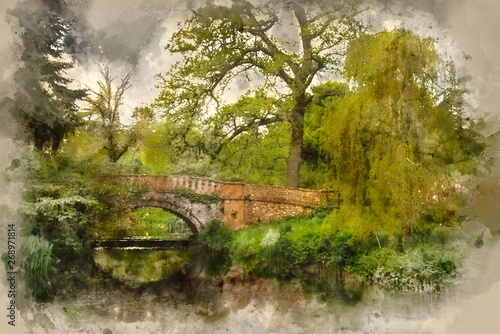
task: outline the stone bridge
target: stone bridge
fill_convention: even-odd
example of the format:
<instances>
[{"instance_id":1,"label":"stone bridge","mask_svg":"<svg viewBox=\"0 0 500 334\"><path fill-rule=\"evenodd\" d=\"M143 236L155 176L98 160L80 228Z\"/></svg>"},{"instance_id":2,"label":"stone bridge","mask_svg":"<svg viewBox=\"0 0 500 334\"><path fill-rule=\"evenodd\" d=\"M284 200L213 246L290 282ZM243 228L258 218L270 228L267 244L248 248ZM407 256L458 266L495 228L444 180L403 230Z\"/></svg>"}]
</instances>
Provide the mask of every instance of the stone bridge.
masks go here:
<instances>
[{"instance_id":1,"label":"stone bridge","mask_svg":"<svg viewBox=\"0 0 500 334\"><path fill-rule=\"evenodd\" d=\"M173 212L182 218L195 233L199 232L206 223L216 219L222 222L231 228L236 229L257 222L267 221L308 212L311 208L323 205L328 201L338 201L338 194L330 191L274 186L258 185L230 182L221 182L209 179L180 176L127 175L113 178L115 182L145 186L145 192L137 199L130 203L133 207L158 207Z\"/></svg>"}]
</instances>

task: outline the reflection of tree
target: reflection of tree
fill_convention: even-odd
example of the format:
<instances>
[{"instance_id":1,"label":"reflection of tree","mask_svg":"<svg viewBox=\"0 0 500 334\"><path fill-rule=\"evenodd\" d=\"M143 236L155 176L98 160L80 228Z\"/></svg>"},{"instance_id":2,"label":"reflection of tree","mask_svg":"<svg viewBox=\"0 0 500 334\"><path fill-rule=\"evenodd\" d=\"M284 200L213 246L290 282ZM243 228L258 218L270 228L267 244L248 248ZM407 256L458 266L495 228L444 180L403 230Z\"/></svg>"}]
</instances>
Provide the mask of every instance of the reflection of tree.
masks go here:
<instances>
[{"instance_id":1,"label":"reflection of tree","mask_svg":"<svg viewBox=\"0 0 500 334\"><path fill-rule=\"evenodd\" d=\"M119 119L119 108L123 102L123 95L130 86L129 82L131 73L127 73L118 86L113 90L113 82L117 77L112 77L107 66L102 66L99 70L100 78L97 83L100 89L96 90L89 88L91 95L84 100L90 105L87 107L89 120L88 125L89 129L94 131L106 141L104 148L109 158L113 162L118 161L123 154L128 150L133 140L131 137L126 134Z\"/></svg>"}]
</instances>

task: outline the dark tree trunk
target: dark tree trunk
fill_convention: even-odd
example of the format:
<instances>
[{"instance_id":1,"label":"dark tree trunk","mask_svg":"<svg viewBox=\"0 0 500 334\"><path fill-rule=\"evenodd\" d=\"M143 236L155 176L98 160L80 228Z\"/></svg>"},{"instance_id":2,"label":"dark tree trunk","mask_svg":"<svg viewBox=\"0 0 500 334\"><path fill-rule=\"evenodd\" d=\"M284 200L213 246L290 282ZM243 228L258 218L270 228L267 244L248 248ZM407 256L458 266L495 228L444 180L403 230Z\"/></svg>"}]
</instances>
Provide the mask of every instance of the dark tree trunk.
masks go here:
<instances>
[{"instance_id":1,"label":"dark tree trunk","mask_svg":"<svg viewBox=\"0 0 500 334\"><path fill-rule=\"evenodd\" d=\"M52 156L56 156L61 144L62 138L59 137L61 136L53 136L52 141L51 150L51 154Z\"/></svg>"},{"instance_id":2,"label":"dark tree trunk","mask_svg":"<svg viewBox=\"0 0 500 334\"><path fill-rule=\"evenodd\" d=\"M305 95L302 94L294 99L294 108L290 117L291 131L291 142L289 154L287 161L287 186L296 187L300 187L300 167L302 162L303 148L304 119L306 99Z\"/></svg>"},{"instance_id":3,"label":"dark tree trunk","mask_svg":"<svg viewBox=\"0 0 500 334\"><path fill-rule=\"evenodd\" d=\"M52 156L56 156L64 137L67 132L65 128L61 125L60 124L56 124L52 129L51 134L51 154Z\"/></svg>"}]
</instances>

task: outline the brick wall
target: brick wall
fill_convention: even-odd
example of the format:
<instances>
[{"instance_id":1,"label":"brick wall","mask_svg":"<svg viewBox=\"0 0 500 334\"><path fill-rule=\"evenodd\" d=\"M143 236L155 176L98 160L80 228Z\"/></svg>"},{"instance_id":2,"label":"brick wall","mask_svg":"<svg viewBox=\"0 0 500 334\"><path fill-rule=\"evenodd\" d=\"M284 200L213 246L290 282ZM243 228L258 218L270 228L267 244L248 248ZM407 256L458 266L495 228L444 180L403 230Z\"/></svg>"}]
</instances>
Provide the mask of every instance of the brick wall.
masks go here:
<instances>
[{"instance_id":1,"label":"brick wall","mask_svg":"<svg viewBox=\"0 0 500 334\"><path fill-rule=\"evenodd\" d=\"M308 211L312 207L320 206L328 201L338 201L338 194L334 192L276 186L256 185L231 182L221 182L214 180L181 176L128 175L117 177L119 180L141 185L146 184L149 188L149 195L154 194L169 193L173 195L178 189L189 190L201 195L217 194L221 198L220 209L223 222L227 224L234 229L245 226L254 222L260 222L278 219L282 217L295 215ZM214 212L212 207L206 214L199 214L204 217L197 220L206 220L205 223L212 220L208 218L209 212ZM188 204L184 202L183 205L195 205L194 203ZM212 219L221 217L218 215Z\"/></svg>"}]
</instances>

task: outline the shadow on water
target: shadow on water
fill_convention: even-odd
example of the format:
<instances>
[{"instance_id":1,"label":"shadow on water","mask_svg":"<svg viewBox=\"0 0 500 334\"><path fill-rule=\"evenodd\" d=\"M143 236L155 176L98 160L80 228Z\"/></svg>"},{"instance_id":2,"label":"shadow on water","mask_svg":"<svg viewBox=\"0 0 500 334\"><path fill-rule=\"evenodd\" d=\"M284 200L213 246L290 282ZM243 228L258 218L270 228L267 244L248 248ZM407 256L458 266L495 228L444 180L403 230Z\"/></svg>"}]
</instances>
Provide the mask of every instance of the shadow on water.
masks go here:
<instances>
[{"instance_id":1,"label":"shadow on water","mask_svg":"<svg viewBox=\"0 0 500 334\"><path fill-rule=\"evenodd\" d=\"M117 279L132 287L137 287L143 284L150 284L158 282L182 271L191 257L188 240L141 240L133 239L127 240L123 239L121 240L105 240L97 242L93 252L93 259L96 266L103 275Z\"/></svg>"},{"instance_id":2,"label":"shadow on water","mask_svg":"<svg viewBox=\"0 0 500 334\"><path fill-rule=\"evenodd\" d=\"M287 310L293 305L314 301L325 306L333 314L352 314L352 318L357 318L356 310L361 309L371 316L377 317L383 310L399 313L403 317L410 316L414 308L432 312L440 303L435 294L422 293L414 294L395 294L390 298L386 298L387 292L362 283L352 278L326 271L312 272L307 276L283 279L267 278L240 270L232 266L229 254L211 251L197 243L184 241L176 243L165 242L162 247L139 247L140 243L134 243L135 246L118 248L107 243L108 249L102 246L95 249L94 257L97 269L97 277L105 294L110 294L110 303L119 303L121 312L130 314L136 311L143 315L134 305L137 300L146 298L152 304L147 308L155 307L166 308L192 307L196 315L210 322L222 319L235 312L253 307L263 307L270 303ZM104 306L106 313L112 315L113 311ZM121 314L113 317L123 320Z\"/></svg>"},{"instance_id":3,"label":"shadow on water","mask_svg":"<svg viewBox=\"0 0 500 334\"><path fill-rule=\"evenodd\" d=\"M103 247L95 249L97 258L94 270L87 280L71 287L62 287L53 305L57 305L60 312L47 304L50 321L54 323L65 316L72 325L65 332L77 332L75 328L87 328L89 332L102 333L105 328L112 328L113 333L150 333L173 332L165 329L177 328L178 332L195 333L188 327L196 323L198 332L223 333L227 328L249 333L271 332L282 333L431 333L420 329L420 324L411 330L399 330L407 323L413 324L439 310L440 302L435 294L392 293L354 282L352 278L333 275L328 275L327 271L310 271L307 276L283 279L267 278L235 268L223 252L210 252L201 245L193 242L176 249L154 248L140 249L140 244L126 248ZM103 270L96 264L106 258L105 264L114 270ZM185 251L187 258L171 254ZM384 326L393 326L393 330L384 330ZM30 311L34 314L39 311L34 309Z\"/></svg>"},{"instance_id":4,"label":"shadow on water","mask_svg":"<svg viewBox=\"0 0 500 334\"><path fill-rule=\"evenodd\" d=\"M281 289L296 287L304 294L315 297L318 301L329 303L333 301L341 303L346 306L354 306L362 300L363 294L363 287L347 285L337 276L321 274L298 278L280 280L265 278L231 268L231 260L229 254L223 251L212 251L192 241L155 241L113 241L102 242L94 250L94 260L99 276L106 281L109 289L121 289L125 291L138 291L149 290L154 291L158 295L166 294L179 300L198 302L208 301L213 302L219 299L224 289L230 286L238 286L243 292L239 298L247 300L244 304L248 304L256 295L250 291L258 285L266 285L277 286Z\"/></svg>"}]
</instances>

